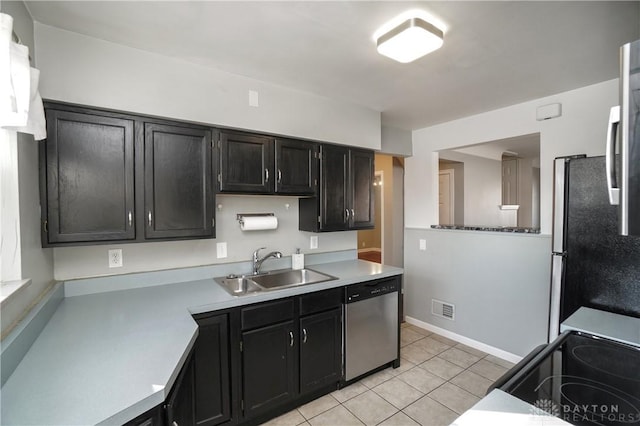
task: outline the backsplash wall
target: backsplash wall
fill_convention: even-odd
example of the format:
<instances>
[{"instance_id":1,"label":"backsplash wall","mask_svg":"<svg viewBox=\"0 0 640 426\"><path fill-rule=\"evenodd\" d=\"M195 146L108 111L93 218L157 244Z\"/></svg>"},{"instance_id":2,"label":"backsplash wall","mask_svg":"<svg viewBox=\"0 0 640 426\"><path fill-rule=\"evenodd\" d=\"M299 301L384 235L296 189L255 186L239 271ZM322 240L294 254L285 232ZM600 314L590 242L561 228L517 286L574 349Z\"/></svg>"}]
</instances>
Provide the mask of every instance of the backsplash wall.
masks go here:
<instances>
[{"instance_id":1,"label":"backsplash wall","mask_svg":"<svg viewBox=\"0 0 640 426\"><path fill-rule=\"evenodd\" d=\"M121 244L54 248L54 276L56 280L66 280L78 278L113 275L244 261L249 261L254 250L260 247L267 247L263 254L275 250L282 252L283 256L289 256L299 247L303 253L318 253L357 249L357 231L323 233L315 234L298 230L298 197L218 195L216 199L216 239L209 239L145 243ZM237 213L274 213L278 219L278 228L274 230L242 232L236 219ZM123 268L108 268L108 249L122 248L123 260ZM227 258L217 259L216 254L216 243L227 242ZM318 236L318 248L313 250L309 249L311 236Z\"/></svg>"}]
</instances>

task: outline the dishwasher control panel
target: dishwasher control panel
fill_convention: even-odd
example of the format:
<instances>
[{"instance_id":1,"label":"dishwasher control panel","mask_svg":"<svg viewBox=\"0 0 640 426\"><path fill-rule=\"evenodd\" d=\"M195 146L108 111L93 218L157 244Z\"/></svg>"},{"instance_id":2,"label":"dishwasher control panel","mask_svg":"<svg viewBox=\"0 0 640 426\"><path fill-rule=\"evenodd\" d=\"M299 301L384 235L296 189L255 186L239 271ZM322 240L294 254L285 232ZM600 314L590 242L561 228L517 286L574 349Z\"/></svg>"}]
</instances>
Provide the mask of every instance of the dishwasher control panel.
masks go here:
<instances>
[{"instance_id":1,"label":"dishwasher control panel","mask_svg":"<svg viewBox=\"0 0 640 426\"><path fill-rule=\"evenodd\" d=\"M399 280L395 277L391 277L378 280L370 281L356 284L346 287L346 303L351 303L382 295L399 291Z\"/></svg>"}]
</instances>

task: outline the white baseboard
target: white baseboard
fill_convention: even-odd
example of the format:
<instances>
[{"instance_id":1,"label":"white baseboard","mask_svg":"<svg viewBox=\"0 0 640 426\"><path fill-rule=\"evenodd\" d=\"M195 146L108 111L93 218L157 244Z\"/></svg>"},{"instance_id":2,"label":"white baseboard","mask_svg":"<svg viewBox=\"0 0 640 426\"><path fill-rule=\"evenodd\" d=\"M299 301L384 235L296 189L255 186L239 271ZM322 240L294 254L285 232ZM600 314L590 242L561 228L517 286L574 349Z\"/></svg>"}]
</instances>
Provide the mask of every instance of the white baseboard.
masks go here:
<instances>
[{"instance_id":1,"label":"white baseboard","mask_svg":"<svg viewBox=\"0 0 640 426\"><path fill-rule=\"evenodd\" d=\"M473 348L480 350L484 352L513 363L519 362L523 357L511 353L483 343L433 325L416 319L411 317L406 316L405 319L407 323L411 324L446 337Z\"/></svg>"}]
</instances>

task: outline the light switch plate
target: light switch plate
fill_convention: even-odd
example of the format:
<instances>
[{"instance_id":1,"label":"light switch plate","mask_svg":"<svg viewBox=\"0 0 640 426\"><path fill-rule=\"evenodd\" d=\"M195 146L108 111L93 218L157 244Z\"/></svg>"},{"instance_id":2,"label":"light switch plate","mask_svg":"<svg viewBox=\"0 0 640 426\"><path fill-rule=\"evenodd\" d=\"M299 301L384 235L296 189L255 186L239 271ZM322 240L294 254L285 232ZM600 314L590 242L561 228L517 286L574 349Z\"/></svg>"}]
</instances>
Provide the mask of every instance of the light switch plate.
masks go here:
<instances>
[{"instance_id":1,"label":"light switch plate","mask_svg":"<svg viewBox=\"0 0 640 426\"><path fill-rule=\"evenodd\" d=\"M318 237L316 236L311 236L310 239L310 249L317 249L318 247Z\"/></svg>"},{"instance_id":2,"label":"light switch plate","mask_svg":"<svg viewBox=\"0 0 640 426\"><path fill-rule=\"evenodd\" d=\"M421 251L425 251L426 249L426 240L424 239L419 239L419 248Z\"/></svg>"},{"instance_id":3,"label":"light switch plate","mask_svg":"<svg viewBox=\"0 0 640 426\"><path fill-rule=\"evenodd\" d=\"M216 244L217 256L218 259L227 257L227 243L225 242L220 242Z\"/></svg>"}]
</instances>

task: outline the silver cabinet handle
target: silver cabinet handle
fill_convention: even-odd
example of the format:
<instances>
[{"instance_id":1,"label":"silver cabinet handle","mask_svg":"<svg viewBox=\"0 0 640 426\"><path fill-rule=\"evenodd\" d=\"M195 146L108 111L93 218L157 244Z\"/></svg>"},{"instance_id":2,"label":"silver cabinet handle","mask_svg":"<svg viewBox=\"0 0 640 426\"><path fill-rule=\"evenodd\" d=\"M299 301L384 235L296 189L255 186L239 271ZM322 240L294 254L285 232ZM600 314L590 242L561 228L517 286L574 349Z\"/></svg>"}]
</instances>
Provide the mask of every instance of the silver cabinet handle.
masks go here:
<instances>
[{"instance_id":1,"label":"silver cabinet handle","mask_svg":"<svg viewBox=\"0 0 640 426\"><path fill-rule=\"evenodd\" d=\"M177 422L175 421L173 421L172 424L172 426L179 426Z\"/></svg>"},{"instance_id":2,"label":"silver cabinet handle","mask_svg":"<svg viewBox=\"0 0 640 426\"><path fill-rule=\"evenodd\" d=\"M282 179L282 174L280 169L278 169L278 183L280 183Z\"/></svg>"},{"instance_id":3,"label":"silver cabinet handle","mask_svg":"<svg viewBox=\"0 0 640 426\"><path fill-rule=\"evenodd\" d=\"M606 143L606 177L610 205L619 205L620 199L620 191L619 187L614 187L616 178L615 164L615 140L620 121L620 106L615 106L610 109L610 114L608 124Z\"/></svg>"},{"instance_id":4,"label":"silver cabinet handle","mask_svg":"<svg viewBox=\"0 0 640 426\"><path fill-rule=\"evenodd\" d=\"M351 210L351 217L355 219L355 213L353 207Z\"/></svg>"},{"instance_id":5,"label":"silver cabinet handle","mask_svg":"<svg viewBox=\"0 0 640 426\"><path fill-rule=\"evenodd\" d=\"M153 222L152 219L152 213L150 210L148 213L148 226L151 227Z\"/></svg>"},{"instance_id":6,"label":"silver cabinet handle","mask_svg":"<svg viewBox=\"0 0 640 426\"><path fill-rule=\"evenodd\" d=\"M294 335L292 331L289 331L290 341L290 347L293 347L294 345Z\"/></svg>"},{"instance_id":7,"label":"silver cabinet handle","mask_svg":"<svg viewBox=\"0 0 640 426\"><path fill-rule=\"evenodd\" d=\"M128 213L128 223L129 227L132 227L133 220L132 213L130 210Z\"/></svg>"},{"instance_id":8,"label":"silver cabinet handle","mask_svg":"<svg viewBox=\"0 0 640 426\"><path fill-rule=\"evenodd\" d=\"M265 182L268 182L269 180L269 170L267 169L265 169Z\"/></svg>"},{"instance_id":9,"label":"silver cabinet handle","mask_svg":"<svg viewBox=\"0 0 640 426\"><path fill-rule=\"evenodd\" d=\"M307 331L304 327L303 330L303 339L303 343L306 343L307 341Z\"/></svg>"},{"instance_id":10,"label":"silver cabinet handle","mask_svg":"<svg viewBox=\"0 0 640 426\"><path fill-rule=\"evenodd\" d=\"M346 223L349 219L350 214L349 209L345 209L345 221Z\"/></svg>"}]
</instances>

